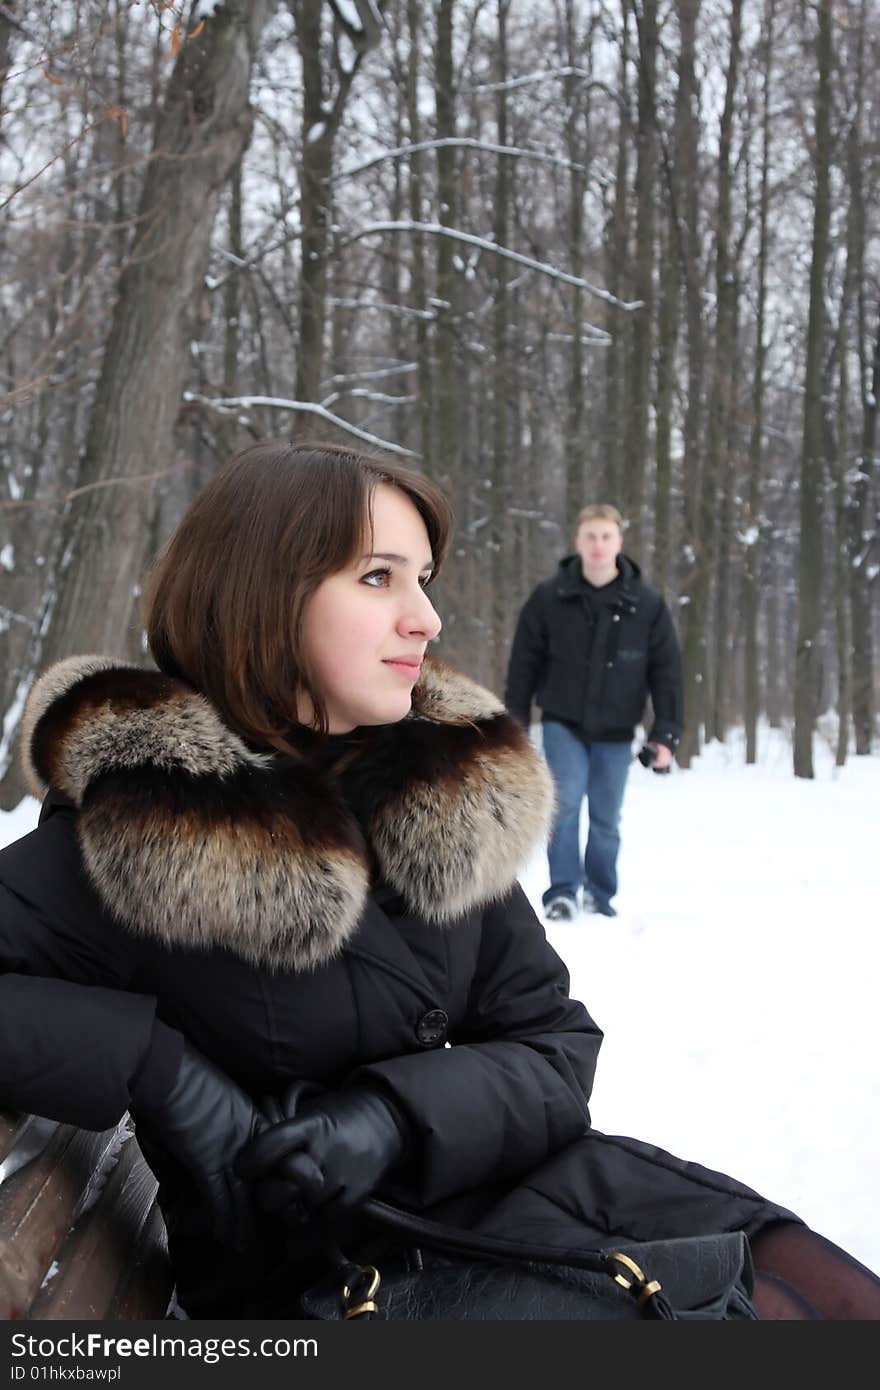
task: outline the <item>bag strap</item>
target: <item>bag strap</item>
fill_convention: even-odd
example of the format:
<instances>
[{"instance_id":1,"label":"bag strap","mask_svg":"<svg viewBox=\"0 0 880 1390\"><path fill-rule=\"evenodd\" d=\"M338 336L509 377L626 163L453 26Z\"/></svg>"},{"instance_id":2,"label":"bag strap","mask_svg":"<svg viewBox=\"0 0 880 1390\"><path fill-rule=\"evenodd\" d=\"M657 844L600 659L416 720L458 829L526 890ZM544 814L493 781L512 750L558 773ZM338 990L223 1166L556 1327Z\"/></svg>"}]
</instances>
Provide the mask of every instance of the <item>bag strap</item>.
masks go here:
<instances>
[{"instance_id":1,"label":"bag strap","mask_svg":"<svg viewBox=\"0 0 880 1390\"><path fill-rule=\"evenodd\" d=\"M572 1267L609 1276L635 1299L646 1316L666 1320L676 1320L675 1311L662 1294L659 1282L650 1279L632 1258L623 1252L546 1246L483 1235L476 1237L470 1232L447 1226L373 1198L363 1204L362 1211L383 1226L440 1250L480 1259L494 1258Z\"/></svg>"}]
</instances>

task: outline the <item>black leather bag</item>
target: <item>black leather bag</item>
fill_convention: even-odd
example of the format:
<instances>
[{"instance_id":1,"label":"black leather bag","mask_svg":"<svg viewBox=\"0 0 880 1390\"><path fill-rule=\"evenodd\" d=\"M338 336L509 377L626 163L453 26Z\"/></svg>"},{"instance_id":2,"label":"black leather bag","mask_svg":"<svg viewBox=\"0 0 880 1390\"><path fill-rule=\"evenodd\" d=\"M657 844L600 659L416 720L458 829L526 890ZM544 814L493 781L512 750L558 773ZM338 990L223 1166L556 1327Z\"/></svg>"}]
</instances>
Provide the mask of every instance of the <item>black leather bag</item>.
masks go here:
<instances>
[{"instance_id":1,"label":"black leather bag","mask_svg":"<svg viewBox=\"0 0 880 1390\"><path fill-rule=\"evenodd\" d=\"M399 1237L408 1254L381 1271L373 1265L357 1265L338 1256L335 1272L300 1296L303 1317L320 1320L623 1320L643 1318L666 1320L754 1320L758 1317L751 1301L753 1273L747 1238L740 1232L615 1246L614 1250L564 1250L468 1234L371 1200L363 1210Z\"/></svg>"}]
</instances>

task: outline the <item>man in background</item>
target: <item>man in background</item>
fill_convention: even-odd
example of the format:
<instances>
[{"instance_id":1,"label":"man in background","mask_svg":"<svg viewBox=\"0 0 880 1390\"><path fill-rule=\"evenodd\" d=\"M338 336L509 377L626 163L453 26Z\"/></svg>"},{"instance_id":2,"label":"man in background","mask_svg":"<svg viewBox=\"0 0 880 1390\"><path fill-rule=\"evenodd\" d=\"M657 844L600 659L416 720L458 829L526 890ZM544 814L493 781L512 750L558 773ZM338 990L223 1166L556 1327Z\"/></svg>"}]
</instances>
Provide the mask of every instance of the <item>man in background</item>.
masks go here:
<instances>
[{"instance_id":1,"label":"man in background","mask_svg":"<svg viewBox=\"0 0 880 1390\"><path fill-rule=\"evenodd\" d=\"M661 595L643 582L638 565L622 553L623 523L619 511L611 505L586 506L578 515L574 553L562 559L555 575L539 584L520 611L510 657L505 696L508 709L528 728L533 698L541 708L544 752L557 786L557 815L548 846L550 884L542 898L548 920L575 920L579 909L613 917L620 840L619 825L636 724L640 722L650 693L654 722L646 746L655 753L654 771L668 771L684 725L680 649L670 613ZM581 802L587 796L589 829L583 863L580 854L579 829Z\"/></svg>"}]
</instances>

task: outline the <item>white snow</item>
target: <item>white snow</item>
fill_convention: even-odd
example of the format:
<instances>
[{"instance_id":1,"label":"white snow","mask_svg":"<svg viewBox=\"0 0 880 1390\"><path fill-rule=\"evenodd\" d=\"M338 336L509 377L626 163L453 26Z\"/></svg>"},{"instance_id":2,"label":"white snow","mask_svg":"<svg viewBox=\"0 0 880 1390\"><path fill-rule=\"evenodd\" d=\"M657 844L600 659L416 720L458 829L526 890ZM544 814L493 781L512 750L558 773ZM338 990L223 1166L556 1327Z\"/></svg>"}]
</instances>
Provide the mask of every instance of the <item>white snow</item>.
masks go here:
<instances>
[{"instance_id":1,"label":"white snow","mask_svg":"<svg viewBox=\"0 0 880 1390\"><path fill-rule=\"evenodd\" d=\"M406 457L417 457L411 451L362 429L334 414L318 403L298 401L280 397L252 396L209 398L186 390L183 394L183 400L199 402L222 413L236 413L238 409L268 406L313 414L336 425L341 429L370 444ZM247 417L238 416L241 424L248 424Z\"/></svg>"},{"instance_id":2,"label":"white snow","mask_svg":"<svg viewBox=\"0 0 880 1390\"><path fill-rule=\"evenodd\" d=\"M589 70L573 67L562 67L554 69L541 71L526 75L500 83L481 84L472 89L477 92L493 92L503 90L512 90L518 87L542 82L547 80L575 76L587 78L591 75Z\"/></svg>"},{"instance_id":3,"label":"white snow","mask_svg":"<svg viewBox=\"0 0 880 1390\"><path fill-rule=\"evenodd\" d=\"M337 45L337 52L340 69L343 74L348 75L352 74L357 66L358 58L358 51L346 32L342 31L338 34Z\"/></svg>"},{"instance_id":4,"label":"white snow","mask_svg":"<svg viewBox=\"0 0 880 1390\"><path fill-rule=\"evenodd\" d=\"M7 845L29 833L36 827L40 807L39 803L33 798L27 795L15 809L9 812L0 811L0 847Z\"/></svg>"},{"instance_id":5,"label":"white snow","mask_svg":"<svg viewBox=\"0 0 880 1390\"><path fill-rule=\"evenodd\" d=\"M741 736L708 747L689 772L657 777L634 763L624 804L618 918L588 917L574 924L547 924L548 935L570 968L573 989L605 1032L591 1110L596 1128L650 1140L681 1156L732 1174L793 1210L872 1269L880 1272L880 1212L875 1193L880 1154L880 1049L877 1036L880 757L853 758L837 772L829 746L817 736L815 781L793 779L790 743L777 732L762 729L757 767L745 767ZM36 822L37 803L29 799L0 819L0 845L28 832ZM520 877L538 911L547 863L539 851Z\"/></svg>"},{"instance_id":6,"label":"white snow","mask_svg":"<svg viewBox=\"0 0 880 1390\"><path fill-rule=\"evenodd\" d=\"M335 7L340 16L355 32L359 33L363 32L363 27L360 16L356 7L350 0L335 0Z\"/></svg>"},{"instance_id":7,"label":"white snow","mask_svg":"<svg viewBox=\"0 0 880 1390\"><path fill-rule=\"evenodd\" d=\"M880 1209L875 1197L880 1158L880 1050L877 1037L880 757L852 758L835 772L831 750L816 737L816 780L793 779L790 743L777 732L762 730L758 766L745 767L742 738L709 746L689 771L659 776L633 765L623 812L618 919L590 916L571 924L547 923L548 936L571 970L571 993L582 1000L605 1034L590 1113L597 1129L652 1141L678 1155L730 1173L796 1213L880 1273ZM538 853L520 878L537 911L546 881L546 858Z\"/></svg>"},{"instance_id":8,"label":"white snow","mask_svg":"<svg viewBox=\"0 0 880 1390\"><path fill-rule=\"evenodd\" d=\"M191 18L191 22L194 26L199 20L212 18L218 9L223 4L223 0L197 0Z\"/></svg>"},{"instance_id":9,"label":"white snow","mask_svg":"<svg viewBox=\"0 0 880 1390\"><path fill-rule=\"evenodd\" d=\"M20 680L11 704L6 714L0 734L0 776L4 775L10 759L13 738L18 728L29 688L34 677L31 673ZM3 811L0 811L0 827L6 826ZM2 827L0 829L0 846L4 843Z\"/></svg>"},{"instance_id":10,"label":"white snow","mask_svg":"<svg viewBox=\"0 0 880 1390\"><path fill-rule=\"evenodd\" d=\"M348 241L353 241L369 236L389 232L418 232L445 237L485 250L550 277L585 290L594 296L613 304L618 308L630 312L644 307L644 300L624 301L586 280L572 275L553 266L496 244L486 237L475 236L462 230L449 227L443 224L408 221L371 222L349 235Z\"/></svg>"},{"instance_id":11,"label":"white snow","mask_svg":"<svg viewBox=\"0 0 880 1390\"><path fill-rule=\"evenodd\" d=\"M8 572L14 571L14 546L10 543L6 543L0 550L0 568L4 569Z\"/></svg>"}]
</instances>

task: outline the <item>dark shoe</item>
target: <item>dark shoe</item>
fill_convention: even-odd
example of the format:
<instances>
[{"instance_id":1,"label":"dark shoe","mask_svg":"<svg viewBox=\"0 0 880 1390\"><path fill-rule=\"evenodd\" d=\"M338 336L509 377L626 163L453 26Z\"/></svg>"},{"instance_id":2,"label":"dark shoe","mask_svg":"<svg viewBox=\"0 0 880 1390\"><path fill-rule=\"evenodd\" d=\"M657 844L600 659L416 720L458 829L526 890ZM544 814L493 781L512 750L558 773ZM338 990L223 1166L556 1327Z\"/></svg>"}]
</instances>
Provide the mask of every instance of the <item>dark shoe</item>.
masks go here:
<instances>
[{"instance_id":1,"label":"dark shoe","mask_svg":"<svg viewBox=\"0 0 880 1390\"><path fill-rule=\"evenodd\" d=\"M616 910L607 902L603 902L595 898L586 888L583 893L583 910L586 915L600 915L612 918L616 918L617 914Z\"/></svg>"},{"instance_id":2,"label":"dark shoe","mask_svg":"<svg viewBox=\"0 0 880 1390\"><path fill-rule=\"evenodd\" d=\"M575 921L578 914L577 904L574 899L566 895L560 895L551 899L544 907L544 915L547 921Z\"/></svg>"}]
</instances>

